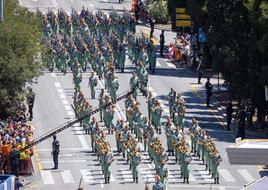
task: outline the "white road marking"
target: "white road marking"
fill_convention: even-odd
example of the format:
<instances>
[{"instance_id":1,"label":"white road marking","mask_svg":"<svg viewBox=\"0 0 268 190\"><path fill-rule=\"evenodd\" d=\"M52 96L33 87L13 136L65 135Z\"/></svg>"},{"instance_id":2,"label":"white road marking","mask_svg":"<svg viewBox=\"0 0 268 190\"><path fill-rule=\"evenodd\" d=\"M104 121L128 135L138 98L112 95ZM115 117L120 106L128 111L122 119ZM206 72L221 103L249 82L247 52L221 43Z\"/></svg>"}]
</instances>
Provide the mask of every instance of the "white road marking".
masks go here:
<instances>
[{"instance_id":1,"label":"white road marking","mask_svg":"<svg viewBox=\"0 0 268 190\"><path fill-rule=\"evenodd\" d=\"M85 183L90 183L94 182L94 179L90 171L91 170L86 169L81 169L83 170L80 170L81 175L82 173L82 177Z\"/></svg>"},{"instance_id":2,"label":"white road marking","mask_svg":"<svg viewBox=\"0 0 268 190\"><path fill-rule=\"evenodd\" d=\"M127 170L123 171L121 171L121 173L123 180L124 181L128 182L133 181L133 177L131 171Z\"/></svg>"},{"instance_id":3,"label":"white road marking","mask_svg":"<svg viewBox=\"0 0 268 190\"><path fill-rule=\"evenodd\" d=\"M93 4L89 4L90 7L94 7L94 5Z\"/></svg>"},{"instance_id":4,"label":"white road marking","mask_svg":"<svg viewBox=\"0 0 268 190\"><path fill-rule=\"evenodd\" d=\"M189 181L195 181L196 180L192 174L190 172L189 174Z\"/></svg>"},{"instance_id":5,"label":"white road marking","mask_svg":"<svg viewBox=\"0 0 268 190\"><path fill-rule=\"evenodd\" d=\"M166 62L169 68L175 68L177 67L173 64L168 62Z\"/></svg>"},{"instance_id":6,"label":"white road marking","mask_svg":"<svg viewBox=\"0 0 268 190\"><path fill-rule=\"evenodd\" d=\"M74 179L73 178L70 170L65 170L61 172L60 173L65 184L66 183L74 183Z\"/></svg>"},{"instance_id":7,"label":"white road marking","mask_svg":"<svg viewBox=\"0 0 268 190\"><path fill-rule=\"evenodd\" d=\"M56 78L57 77L55 73L50 73L51 77Z\"/></svg>"},{"instance_id":8,"label":"white road marking","mask_svg":"<svg viewBox=\"0 0 268 190\"><path fill-rule=\"evenodd\" d=\"M61 89L63 88L57 88L57 90L59 94L63 94L65 92Z\"/></svg>"},{"instance_id":9,"label":"white road marking","mask_svg":"<svg viewBox=\"0 0 268 190\"><path fill-rule=\"evenodd\" d=\"M66 94L60 93L62 94L59 94L61 99L67 99L65 95Z\"/></svg>"},{"instance_id":10,"label":"white road marking","mask_svg":"<svg viewBox=\"0 0 268 190\"><path fill-rule=\"evenodd\" d=\"M75 115L73 111L67 111L67 115L70 116L74 116Z\"/></svg>"},{"instance_id":11,"label":"white road marking","mask_svg":"<svg viewBox=\"0 0 268 190\"><path fill-rule=\"evenodd\" d=\"M58 88L62 88L60 83L58 82L54 82L54 83L57 89Z\"/></svg>"},{"instance_id":12,"label":"white road marking","mask_svg":"<svg viewBox=\"0 0 268 190\"><path fill-rule=\"evenodd\" d=\"M111 173L110 177L110 181L113 182L115 181L115 179Z\"/></svg>"},{"instance_id":13,"label":"white road marking","mask_svg":"<svg viewBox=\"0 0 268 190\"><path fill-rule=\"evenodd\" d=\"M62 102L64 105L68 105L69 104L67 100L62 100Z\"/></svg>"},{"instance_id":14,"label":"white road marking","mask_svg":"<svg viewBox=\"0 0 268 190\"><path fill-rule=\"evenodd\" d=\"M86 140L84 135L78 135L78 137L82 146L83 149L90 149L88 144Z\"/></svg>"},{"instance_id":15,"label":"white road marking","mask_svg":"<svg viewBox=\"0 0 268 190\"><path fill-rule=\"evenodd\" d=\"M60 148L60 151L77 151L81 150L80 146L79 148ZM41 148L39 149L38 147L38 152L47 152L48 150L48 152L52 150L53 149Z\"/></svg>"},{"instance_id":16,"label":"white road marking","mask_svg":"<svg viewBox=\"0 0 268 190\"><path fill-rule=\"evenodd\" d=\"M253 177L252 176L248 171L249 170L243 169L239 169L237 170L243 178L247 183L255 181L255 178Z\"/></svg>"},{"instance_id":17,"label":"white road marking","mask_svg":"<svg viewBox=\"0 0 268 190\"><path fill-rule=\"evenodd\" d=\"M87 160L59 160L59 163L80 163L89 162ZM44 164L49 164L54 162L51 160L42 160L43 165Z\"/></svg>"},{"instance_id":18,"label":"white road marking","mask_svg":"<svg viewBox=\"0 0 268 190\"><path fill-rule=\"evenodd\" d=\"M68 105L64 105L65 110L67 111L71 111L72 109L72 107Z\"/></svg>"},{"instance_id":19,"label":"white road marking","mask_svg":"<svg viewBox=\"0 0 268 190\"><path fill-rule=\"evenodd\" d=\"M161 65L157 59L156 66L157 67L161 67Z\"/></svg>"},{"instance_id":20,"label":"white road marking","mask_svg":"<svg viewBox=\"0 0 268 190\"><path fill-rule=\"evenodd\" d=\"M208 176L208 171L198 171L199 175L200 174L202 179L206 181L212 181L213 179L212 180L209 174Z\"/></svg>"},{"instance_id":21,"label":"white road marking","mask_svg":"<svg viewBox=\"0 0 268 190\"><path fill-rule=\"evenodd\" d=\"M49 171L41 170L41 176L44 184L55 184L55 182L51 173L51 171Z\"/></svg>"},{"instance_id":22,"label":"white road marking","mask_svg":"<svg viewBox=\"0 0 268 190\"><path fill-rule=\"evenodd\" d=\"M229 171L226 169L219 169L219 172L226 182L235 182L236 181Z\"/></svg>"}]
</instances>

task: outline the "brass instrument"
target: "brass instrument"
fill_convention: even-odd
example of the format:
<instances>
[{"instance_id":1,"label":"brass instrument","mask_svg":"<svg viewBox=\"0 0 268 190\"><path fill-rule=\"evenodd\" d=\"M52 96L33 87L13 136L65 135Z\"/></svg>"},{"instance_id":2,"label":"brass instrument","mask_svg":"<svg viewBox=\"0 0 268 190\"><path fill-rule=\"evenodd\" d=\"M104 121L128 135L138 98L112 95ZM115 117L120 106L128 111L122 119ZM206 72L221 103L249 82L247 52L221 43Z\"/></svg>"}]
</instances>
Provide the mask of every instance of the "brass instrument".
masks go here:
<instances>
[{"instance_id":1,"label":"brass instrument","mask_svg":"<svg viewBox=\"0 0 268 190\"><path fill-rule=\"evenodd\" d=\"M157 153L155 154L161 154L163 150L163 146L160 140L158 139L160 138L156 138L150 143L150 147Z\"/></svg>"}]
</instances>

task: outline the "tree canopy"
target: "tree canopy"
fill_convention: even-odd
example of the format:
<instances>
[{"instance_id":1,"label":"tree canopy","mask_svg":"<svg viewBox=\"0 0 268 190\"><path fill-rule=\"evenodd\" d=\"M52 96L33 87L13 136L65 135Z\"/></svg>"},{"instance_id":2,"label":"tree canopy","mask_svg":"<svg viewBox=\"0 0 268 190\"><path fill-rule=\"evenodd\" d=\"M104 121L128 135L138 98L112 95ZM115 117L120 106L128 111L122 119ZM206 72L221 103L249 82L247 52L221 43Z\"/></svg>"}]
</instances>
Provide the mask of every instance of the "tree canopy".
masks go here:
<instances>
[{"instance_id":1,"label":"tree canopy","mask_svg":"<svg viewBox=\"0 0 268 190\"><path fill-rule=\"evenodd\" d=\"M206 34L208 40L207 44L209 51L207 51L207 64L219 72L222 73L226 81L230 82L230 90L233 97L240 99L250 99L253 105L254 105L258 108L259 112L263 112L265 104L264 93L264 85L268 85L268 0L203 0L199 1L193 0L186 1L186 6L194 24L195 29L196 28L202 27Z\"/></svg>"},{"instance_id":2,"label":"tree canopy","mask_svg":"<svg viewBox=\"0 0 268 190\"><path fill-rule=\"evenodd\" d=\"M41 30L40 19L38 15L29 11L25 8L20 7L17 0L4 1L4 21L0 25L0 96L0 113L2 117L13 112L19 97L25 92L26 85L32 83L34 78L41 74L41 63L38 58L44 51L44 49L40 42L41 36Z\"/></svg>"}]
</instances>

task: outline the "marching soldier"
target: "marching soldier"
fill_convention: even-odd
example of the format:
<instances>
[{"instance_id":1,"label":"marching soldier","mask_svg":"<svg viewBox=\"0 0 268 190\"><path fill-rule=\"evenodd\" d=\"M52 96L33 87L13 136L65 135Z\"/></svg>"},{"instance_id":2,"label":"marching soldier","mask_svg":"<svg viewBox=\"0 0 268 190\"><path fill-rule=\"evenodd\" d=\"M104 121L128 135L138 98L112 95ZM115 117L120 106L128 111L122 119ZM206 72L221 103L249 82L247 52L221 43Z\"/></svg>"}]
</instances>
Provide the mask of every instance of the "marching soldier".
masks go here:
<instances>
[{"instance_id":1,"label":"marching soldier","mask_svg":"<svg viewBox=\"0 0 268 190\"><path fill-rule=\"evenodd\" d=\"M119 83L117 78L113 73L112 77L111 86L111 91L110 92L112 100L115 100L117 96L116 92L118 91L119 87Z\"/></svg>"},{"instance_id":2,"label":"marching soldier","mask_svg":"<svg viewBox=\"0 0 268 190\"><path fill-rule=\"evenodd\" d=\"M147 98L147 102L148 116L150 122L152 120L151 113L152 115L152 110L154 99L151 91L150 91Z\"/></svg>"},{"instance_id":3,"label":"marching soldier","mask_svg":"<svg viewBox=\"0 0 268 190\"><path fill-rule=\"evenodd\" d=\"M222 160L222 159L218 151L215 148L211 154L213 155L213 159L212 172L212 176L214 179L214 184L217 184L215 183L219 184L219 176L218 167L220 163Z\"/></svg>"},{"instance_id":4,"label":"marching soldier","mask_svg":"<svg viewBox=\"0 0 268 190\"><path fill-rule=\"evenodd\" d=\"M95 73L96 72L92 72L90 77L89 78L88 86L90 86L91 94L91 98L94 99L95 99L95 91L96 93L95 88L96 87L98 83L98 79Z\"/></svg>"},{"instance_id":5,"label":"marching soldier","mask_svg":"<svg viewBox=\"0 0 268 190\"><path fill-rule=\"evenodd\" d=\"M104 164L104 173L105 183L110 183L110 174L111 176L110 168L111 164L114 160L113 154L110 147L109 149L108 147L108 151L104 156L103 162Z\"/></svg>"},{"instance_id":6,"label":"marching soldier","mask_svg":"<svg viewBox=\"0 0 268 190\"><path fill-rule=\"evenodd\" d=\"M140 154L139 149L135 149L131 154L130 160L130 164L133 178L133 182L139 183L138 182L138 173L137 168L141 161L141 157Z\"/></svg>"},{"instance_id":7,"label":"marching soldier","mask_svg":"<svg viewBox=\"0 0 268 190\"><path fill-rule=\"evenodd\" d=\"M133 75L130 80L130 87L132 91L133 89L133 91L132 95L135 100L137 100L137 86L139 82L138 83L138 78L136 73L134 72L133 71Z\"/></svg>"},{"instance_id":8,"label":"marching soldier","mask_svg":"<svg viewBox=\"0 0 268 190\"><path fill-rule=\"evenodd\" d=\"M182 158L181 169L183 170L181 170L183 178L183 179L184 184L186 180L186 183L189 183L189 170L188 166L189 164L192 160L191 155L190 157L189 151L188 153L186 149L185 151L182 151Z\"/></svg>"},{"instance_id":9,"label":"marching soldier","mask_svg":"<svg viewBox=\"0 0 268 190\"><path fill-rule=\"evenodd\" d=\"M104 89L101 89L101 91L98 100L99 98L99 107L102 107L105 103L105 94ZM102 123L103 119L104 112L102 108L99 113L100 113L100 120Z\"/></svg>"},{"instance_id":10,"label":"marching soldier","mask_svg":"<svg viewBox=\"0 0 268 190\"><path fill-rule=\"evenodd\" d=\"M161 179L159 175L156 175L155 178L156 181L154 185L153 186L153 190L165 190L166 189L165 185L161 182Z\"/></svg>"},{"instance_id":11,"label":"marching soldier","mask_svg":"<svg viewBox=\"0 0 268 190\"><path fill-rule=\"evenodd\" d=\"M196 119L194 118L192 118L192 124L189 130L190 130L191 136L191 153L192 151L195 155L196 151L196 143L195 138L196 134L194 133L196 133L196 129L198 125L198 123Z\"/></svg>"},{"instance_id":12,"label":"marching soldier","mask_svg":"<svg viewBox=\"0 0 268 190\"><path fill-rule=\"evenodd\" d=\"M157 100L155 100L155 103L152 109L152 123L155 128L156 131L160 134L161 134L161 121L162 113L162 109L160 105L160 102Z\"/></svg>"}]
</instances>

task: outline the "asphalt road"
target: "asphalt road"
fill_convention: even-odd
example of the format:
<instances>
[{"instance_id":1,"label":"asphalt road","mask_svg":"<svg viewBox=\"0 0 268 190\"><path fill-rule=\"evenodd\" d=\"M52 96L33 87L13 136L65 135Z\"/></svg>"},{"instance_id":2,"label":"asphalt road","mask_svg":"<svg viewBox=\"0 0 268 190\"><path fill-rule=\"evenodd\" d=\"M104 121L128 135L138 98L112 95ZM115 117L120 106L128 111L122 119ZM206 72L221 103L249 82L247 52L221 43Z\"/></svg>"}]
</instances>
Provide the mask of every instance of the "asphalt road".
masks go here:
<instances>
[{"instance_id":1,"label":"asphalt road","mask_svg":"<svg viewBox=\"0 0 268 190\"><path fill-rule=\"evenodd\" d=\"M224 118L215 105L211 109L207 109L204 103L205 98L202 89L202 85L196 85L197 79L191 72L184 69L178 69L164 58L158 59L156 73L150 76L150 85L149 90L153 91L153 95L157 97L161 101L164 112L165 112L161 122L165 122L168 111L166 96L172 87L183 96L186 101L186 117L189 122L194 115L198 119L202 128L206 128L209 133L215 140L223 160L220 166L220 185L214 185L213 182L201 161L194 157L190 165L190 184L184 184L180 178L179 165L174 164L174 157L171 156L168 162L169 175L168 179L168 189L215 189L219 190L240 189L246 184L259 178L258 170L256 166L231 166L228 162L227 156L225 148L234 142L234 134L226 132L223 127ZM80 127L76 125L59 134L58 138L60 142L59 170L51 170L53 163L51 153L51 148L52 138L36 146L35 158L36 170L33 183L27 189L45 189L56 190L60 189L65 190L77 189L81 176L83 189L104 189L119 190L127 188L131 190L138 189L143 189L147 180L151 185L154 181L154 174L153 165L149 162L147 154L143 153L142 162L139 167L139 184L132 183L132 179L131 172L125 160L114 152L115 160L111 167L112 176L110 184L104 184L104 180L101 174L101 169L95 155L91 153L90 142L90 137L84 133ZM51 73L46 72L38 80L38 84L33 87L36 94L36 100L34 108L34 115L33 124L36 129L34 133L38 136L52 129L69 121L74 118L74 113L71 107L74 86L72 82L72 75L70 72L64 76L58 72ZM131 6L128 1L122 5L118 5L117 1L77 0L22 0L23 5L34 10L37 7L47 9L47 7L62 8L69 12L72 7L80 10L83 5L93 9L99 8L108 9L112 6L117 9ZM129 79L134 68L127 60L126 73L117 73L120 82L119 94L125 92L129 87ZM82 89L88 99L91 91L87 86L89 74L88 70L83 76ZM122 100L118 105L115 119L120 118L125 118L124 102ZM144 115L147 115L147 107L145 97L139 95L138 99L141 103L141 110ZM109 134L109 141L115 151L115 137ZM103 87L103 82L99 82L97 89L97 94ZM89 100L93 107L98 105L97 100ZM161 139L166 147L166 138L162 134ZM169 38L172 39L174 34L170 34ZM95 117L99 118L98 113ZM187 137L189 141L188 133Z\"/></svg>"}]
</instances>

